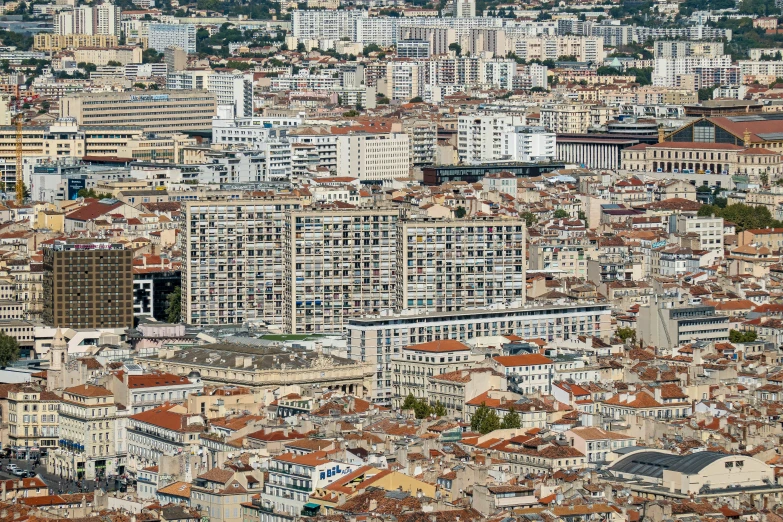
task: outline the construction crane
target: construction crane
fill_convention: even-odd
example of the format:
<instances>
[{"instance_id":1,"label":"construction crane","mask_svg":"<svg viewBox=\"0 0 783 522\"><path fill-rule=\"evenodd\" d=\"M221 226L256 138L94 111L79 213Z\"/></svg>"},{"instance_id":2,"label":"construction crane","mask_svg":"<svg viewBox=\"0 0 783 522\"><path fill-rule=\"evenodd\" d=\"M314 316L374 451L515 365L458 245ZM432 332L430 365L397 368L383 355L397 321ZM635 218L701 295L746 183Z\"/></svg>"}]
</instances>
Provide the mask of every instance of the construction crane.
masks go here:
<instances>
[{"instance_id":1,"label":"construction crane","mask_svg":"<svg viewBox=\"0 0 783 522\"><path fill-rule=\"evenodd\" d=\"M19 207L23 205L24 197L23 170L23 112L19 111L14 118L16 137L15 149L16 169L16 181L15 185L16 193L16 202Z\"/></svg>"}]
</instances>

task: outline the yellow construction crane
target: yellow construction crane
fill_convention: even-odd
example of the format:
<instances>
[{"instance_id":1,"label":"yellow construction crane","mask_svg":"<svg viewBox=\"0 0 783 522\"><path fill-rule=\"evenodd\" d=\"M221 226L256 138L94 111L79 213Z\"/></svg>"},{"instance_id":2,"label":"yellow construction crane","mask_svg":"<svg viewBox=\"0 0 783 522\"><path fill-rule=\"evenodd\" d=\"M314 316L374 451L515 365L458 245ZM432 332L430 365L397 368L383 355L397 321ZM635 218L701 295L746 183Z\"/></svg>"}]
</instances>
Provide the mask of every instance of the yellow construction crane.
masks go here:
<instances>
[{"instance_id":1,"label":"yellow construction crane","mask_svg":"<svg viewBox=\"0 0 783 522\"><path fill-rule=\"evenodd\" d=\"M23 168L23 121L24 117L22 112L18 112L14 117L14 121L16 133L16 148L15 152L16 166L16 202L18 206L22 206L24 199Z\"/></svg>"}]
</instances>

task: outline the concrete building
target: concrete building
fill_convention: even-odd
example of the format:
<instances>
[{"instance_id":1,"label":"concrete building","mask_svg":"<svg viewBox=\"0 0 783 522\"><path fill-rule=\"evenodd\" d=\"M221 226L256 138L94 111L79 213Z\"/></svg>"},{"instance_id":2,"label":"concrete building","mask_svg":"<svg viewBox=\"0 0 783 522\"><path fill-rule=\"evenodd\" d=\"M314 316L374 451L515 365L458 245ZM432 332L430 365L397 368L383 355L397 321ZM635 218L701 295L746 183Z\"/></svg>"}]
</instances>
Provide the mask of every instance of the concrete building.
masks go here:
<instances>
[{"instance_id":1,"label":"concrete building","mask_svg":"<svg viewBox=\"0 0 783 522\"><path fill-rule=\"evenodd\" d=\"M548 132L543 126L515 126L512 131L503 133L502 138L503 145L502 154L502 159L517 162L532 162L553 161L556 156L556 136L554 132Z\"/></svg>"},{"instance_id":2,"label":"concrete building","mask_svg":"<svg viewBox=\"0 0 783 522\"><path fill-rule=\"evenodd\" d=\"M182 209L185 224L183 243L186 247L186 261L183 265L182 316L186 323L195 325L224 324L264 321L282 328L284 313L284 254L283 249L285 212L302 209L303 202L295 198L271 198L247 200L219 200L184 202Z\"/></svg>"},{"instance_id":3,"label":"concrete building","mask_svg":"<svg viewBox=\"0 0 783 522\"><path fill-rule=\"evenodd\" d=\"M409 157L410 145L407 133L378 133L352 132L348 134L337 135L336 142L337 176L358 178L362 182L373 181L377 182L390 181L396 178L404 178L409 176L410 162Z\"/></svg>"},{"instance_id":4,"label":"concrete building","mask_svg":"<svg viewBox=\"0 0 783 522\"><path fill-rule=\"evenodd\" d=\"M484 354L472 353L470 347L463 343L455 340L444 339L420 344L404 346L401 352L392 356L391 361L393 368L393 379L394 407L398 409L409 394L419 399L425 399L429 402L430 377L468 369L475 363L484 359Z\"/></svg>"},{"instance_id":5,"label":"concrete building","mask_svg":"<svg viewBox=\"0 0 783 522\"><path fill-rule=\"evenodd\" d=\"M284 224L283 251L284 280L291 282L285 285L283 318L285 331L294 334L306 333L343 332L346 320L353 316L378 313L394 306L397 223L400 211L396 209L371 209L333 210L307 209L293 210L287 213Z\"/></svg>"},{"instance_id":6,"label":"concrete building","mask_svg":"<svg viewBox=\"0 0 783 522\"><path fill-rule=\"evenodd\" d=\"M157 91L153 94L138 94L131 92L76 93L68 95L61 99L60 115L64 118L74 118L79 125L94 126L127 126L140 127L146 132L169 134L185 131L211 130L212 120L216 113L216 98L214 94L202 91Z\"/></svg>"},{"instance_id":7,"label":"concrete building","mask_svg":"<svg viewBox=\"0 0 783 522\"><path fill-rule=\"evenodd\" d=\"M354 10L295 10L292 14L292 35L300 41L307 40L340 40L347 37L350 41L357 41L357 32L356 28L358 19L369 17L367 11L362 9Z\"/></svg>"},{"instance_id":8,"label":"concrete building","mask_svg":"<svg viewBox=\"0 0 783 522\"><path fill-rule=\"evenodd\" d=\"M102 387L85 384L64 389L62 402L59 410L60 428L59 448L54 452L50 452L47 462L47 471L61 477L73 480L93 480L117 474L117 459L115 447L115 434L116 406L112 392Z\"/></svg>"},{"instance_id":9,"label":"concrete building","mask_svg":"<svg viewBox=\"0 0 783 522\"><path fill-rule=\"evenodd\" d=\"M43 284L44 302L43 321L50 326L73 328L128 328L133 326L132 265L132 251L117 244L76 240L58 241L44 249L44 279Z\"/></svg>"},{"instance_id":10,"label":"concrete building","mask_svg":"<svg viewBox=\"0 0 783 522\"><path fill-rule=\"evenodd\" d=\"M468 307L479 307L502 303L518 302L525 304L525 226L523 221L511 219L505 220L476 218L455 220L415 219L399 222L397 231L396 310L425 310L441 312L456 312Z\"/></svg>"},{"instance_id":11,"label":"concrete building","mask_svg":"<svg viewBox=\"0 0 783 522\"><path fill-rule=\"evenodd\" d=\"M512 49L517 56L528 61L533 60L556 60L564 56L574 56L578 62L587 62L600 63L604 61L605 57L603 37L593 36L524 36L516 39Z\"/></svg>"},{"instance_id":12,"label":"concrete building","mask_svg":"<svg viewBox=\"0 0 783 522\"><path fill-rule=\"evenodd\" d=\"M586 133L592 124L591 106L586 104L556 103L542 106L540 110L540 124L549 131L558 134L581 134Z\"/></svg>"},{"instance_id":13,"label":"concrete building","mask_svg":"<svg viewBox=\"0 0 783 522\"><path fill-rule=\"evenodd\" d=\"M177 47L183 50L188 54L192 54L196 52L196 26L193 24L176 24L150 23L148 27L149 34L148 39L148 47L155 50L160 53L164 53L167 48L172 47Z\"/></svg>"},{"instance_id":14,"label":"concrete building","mask_svg":"<svg viewBox=\"0 0 783 522\"><path fill-rule=\"evenodd\" d=\"M676 217L676 232L682 234L696 234L698 237L698 248L702 250L707 250L719 252L722 256L724 249L724 220L720 217L695 216L686 214L678 214Z\"/></svg>"},{"instance_id":15,"label":"concrete building","mask_svg":"<svg viewBox=\"0 0 783 522\"><path fill-rule=\"evenodd\" d=\"M551 394L552 382L554 375L554 361L540 354L525 354L493 357L491 362L494 369L507 377L509 387L515 389L524 394L539 393L545 395Z\"/></svg>"},{"instance_id":16,"label":"concrete building","mask_svg":"<svg viewBox=\"0 0 783 522\"><path fill-rule=\"evenodd\" d=\"M467 164L476 163L483 163L497 161L503 158L505 150L511 150L511 146L506 147L504 137L511 133L515 133L515 129L525 123L524 118L516 115L496 114L478 114L474 115L459 116L457 131L457 147L460 161ZM516 137L513 143L516 144Z\"/></svg>"},{"instance_id":17,"label":"concrete building","mask_svg":"<svg viewBox=\"0 0 783 522\"><path fill-rule=\"evenodd\" d=\"M699 341L716 342L727 341L729 332L729 317L721 315L717 315L713 306L698 306L676 307L670 302L656 301L647 306L640 307L638 318L638 339L648 345L655 346L663 350L671 350L688 343Z\"/></svg>"}]
</instances>

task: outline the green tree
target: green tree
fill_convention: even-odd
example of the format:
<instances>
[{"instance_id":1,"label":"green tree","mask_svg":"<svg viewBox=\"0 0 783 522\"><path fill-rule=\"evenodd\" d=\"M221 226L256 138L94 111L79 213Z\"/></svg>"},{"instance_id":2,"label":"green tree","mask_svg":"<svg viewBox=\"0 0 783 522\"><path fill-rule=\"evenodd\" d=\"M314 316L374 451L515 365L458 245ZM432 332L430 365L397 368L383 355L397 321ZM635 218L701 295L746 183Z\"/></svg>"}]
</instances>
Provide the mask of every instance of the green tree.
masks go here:
<instances>
[{"instance_id":1,"label":"green tree","mask_svg":"<svg viewBox=\"0 0 783 522\"><path fill-rule=\"evenodd\" d=\"M554 211L553 217L556 219L564 219L569 217L569 213L566 210L562 209L558 209Z\"/></svg>"},{"instance_id":2,"label":"green tree","mask_svg":"<svg viewBox=\"0 0 783 522\"><path fill-rule=\"evenodd\" d=\"M712 192L712 189L708 188L710 187L706 185L702 185L696 188L696 192Z\"/></svg>"},{"instance_id":3,"label":"green tree","mask_svg":"<svg viewBox=\"0 0 783 522\"><path fill-rule=\"evenodd\" d=\"M442 417L447 415L447 410L445 406L439 401L437 401L432 410L435 415L439 417Z\"/></svg>"},{"instance_id":4,"label":"green tree","mask_svg":"<svg viewBox=\"0 0 783 522\"><path fill-rule=\"evenodd\" d=\"M414 409L415 405L417 401L415 397L411 392L406 398L402 405L401 409L404 410L409 410Z\"/></svg>"},{"instance_id":5,"label":"green tree","mask_svg":"<svg viewBox=\"0 0 783 522\"><path fill-rule=\"evenodd\" d=\"M760 180L762 184L762 186L767 186L769 182L769 175L765 172L760 173Z\"/></svg>"},{"instance_id":6,"label":"green tree","mask_svg":"<svg viewBox=\"0 0 783 522\"><path fill-rule=\"evenodd\" d=\"M423 419L431 415L432 411L432 407L423 399L418 399L414 407L415 417L418 419Z\"/></svg>"},{"instance_id":7,"label":"green tree","mask_svg":"<svg viewBox=\"0 0 783 522\"><path fill-rule=\"evenodd\" d=\"M733 343L739 343L752 342L757 339L757 332L749 330L747 331L740 331L732 329L729 333L729 341Z\"/></svg>"},{"instance_id":8,"label":"green tree","mask_svg":"<svg viewBox=\"0 0 783 522\"><path fill-rule=\"evenodd\" d=\"M0 332L0 367L6 367L19 359L19 349L18 344L15 338L7 335L5 332Z\"/></svg>"},{"instance_id":9,"label":"green tree","mask_svg":"<svg viewBox=\"0 0 783 522\"><path fill-rule=\"evenodd\" d=\"M79 62L77 65L78 68L86 72L87 73L93 72L97 70L97 66L93 63Z\"/></svg>"},{"instance_id":10,"label":"green tree","mask_svg":"<svg viewBox=\"0 0 783 522\"><path fill-rule=\"evenodd\" d=\"M533 225L538 222L538 217L532 213L530 212L525 212L520 215L520 217L524 220L525 220L527 226L529 227Z\"/></svg>"},{"instance_id":11,"label":"green tree","mask_svg":"<svg viewBox=\"0 0 783 522\"><path fill-rule=\"evenodd\" d=\"M705 87L698 90L698 101L704 101L709 100L713 98L713 93L715 89L715 85L710 87Z\"/></svg>"},{"instance_id":12,"label":"green tree","mask_svg":"<svg viewBox=\"0 0 783 522\"><path fill-rule=\"evenodd\" d=\"M350 110L343 113L342 116L347 117L355 117L359 115L360 114L358 111L354 110Z\"/></svg>"},{"instance_id":13,"label":"green tree","mask_svg":"<svg viewBox=\"0 0 783 522\"><path fill-rule=\"evenodd\" d=\"M714 205L704 205L698 210L698 215L707 217L714 215L736 224L738 232L751 229L762 228L774 228L783 227L783 223L773 218L768 208L763 206L751 206L744 204L739 204L725 205L725 198L717 198Z\"/></svg>"},{"instance_id":14,"label":"green tree","mask_svg":"<svg viewBox=\"0 0 783 522\"><path fill-rule=\"evenodd\" d=\"M110 66L118 67L122 66L122 63L118 62L120 61L111 60L107 62L107 65Z\"/></svg>"},{"instance_id":15,"label":"green tree","mask_svg":"<svg viewBox=\"0 0 783 522\"><path fill-rule=\"evenodd\" d=\"M578 219L582 221L586 222L587 220L585 212L580 210L579 212L578 210Z\"/></svg>"},{"instance_id":16,"label":"green tree","mask_svg":"<svg viewBox=\"0 0 783 522\"><path fill-rule=\"evenodd\" d=\"M471 419L471 431L480 431L481 426L485 418L488 414L490 410L483 402L476 410L473 415Z\"/></svg>"},{"instance_id":17,"label":"green tree","mask_svg":"<svg viewBox=\"0 0 783 522\"><path fill-rule=\"evenodd\" d=\"M167 310L166 308L167 320L170 323L179 323L181 319L181 287L177 286L167 297Z\"/></svg>"},{"instance_id":18,"label":"green tree","mask_svg":"<svg viewBox=\"0 0 783 522\"><path fill-rule=\"evenodd\" d=\"M501 423L501 428L504 429L521 428L521 418L519 414L512 408L504 417Z\"/></svg>"},{"instance_id":19,"label":"green tree","mask_svg":"<svg viewBox=\"0 0 783 522\"><path fill-rule=\"evenodd\" d=\"M366 56L367 56L371 53L374 52L378 53L382 51L382 48L376 44L372 43L374 44L369 44L363 48L362 54Z\"/></svg>"},{"instance_id":20,"label":"green tree","mask_svg":"<svg viewBox=\"0 0 783 522\"><path fill-rule=\"evenodd\" d=\"M455 210L454 214L456 218L461 219L465 217L467 213L467 210L462 206L458 206Z\"/></svg>"},{"instance_id":21,"label":"green tree","mask_svg":"<svg viewBox=\"0 0 783 522\"><path fill-rule=\"evenodd\" d=\"M455 51L456 56L461 56L462 52L462 49L460 44L456 42L454 42L449 45L448 49L452 51Z\"/></svg>"},{"instance_id":22,"label":"green tree","mask_svg":"<svg viewBox=\"0 0 783 522\"><path fill-rule=\"evenodd\" d=\"M500 430L501 422L498 416L494 410L489 410L482 420L479 430L480 433L485 434L489 433L498 429Z\"/></svg>"},{"instance_id":23,"label":"green tree","mask_svg":"<svg viewBox=\"0 0 783 522\"><path fill-rule=\"evenodd\" d=\"M410 103L422 103L423 101L422 97L418 96L416 96L410 100Z\"/></svg>"},{"instance_id":24,"label":"green tree","mask_svg":"<svg viewBox=\"0 0 783 522\"><path fill-rule=\"evenodd\" d=\"M628 327L622 327L617 329L616 334L623 342L631 341L631 343L635 343L636 339L636 330L632 328Z\"/></svg>"}]
</instances>

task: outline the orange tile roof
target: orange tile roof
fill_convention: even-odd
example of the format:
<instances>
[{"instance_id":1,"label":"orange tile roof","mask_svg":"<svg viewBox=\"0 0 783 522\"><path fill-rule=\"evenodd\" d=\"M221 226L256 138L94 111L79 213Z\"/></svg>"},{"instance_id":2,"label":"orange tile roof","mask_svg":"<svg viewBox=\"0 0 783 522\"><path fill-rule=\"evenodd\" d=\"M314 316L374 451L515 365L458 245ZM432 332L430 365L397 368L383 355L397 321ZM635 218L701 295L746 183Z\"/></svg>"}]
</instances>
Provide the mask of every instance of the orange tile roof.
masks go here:
<instances>
[{"instance_id":1,"label":"orange tile roof","mask_svg":"<svg viewBox=\"0 0 783 522\"><path fill-rule=\"evenodd\" d=\"M522 355L502 356L498 356L493 358L497 363L505 367L512 367L525 366L538 365L553 364L552 360L540 354L520 354Z\"/></svg>"},{"instance_id":2,"label":"orange tile roof","mask_svg":"<svg viewBox=\"0 0 783 522\"><path fill-rule=\"evenodd\" d=\"M441 353L459 351L469 351L470 347L457 340L445 339L414 345L410 345L403 348L407 350L429 352L436 353Z\"/></svg>"}]
</instances>

